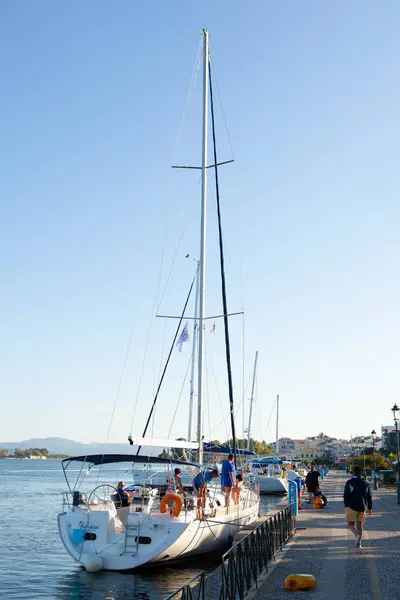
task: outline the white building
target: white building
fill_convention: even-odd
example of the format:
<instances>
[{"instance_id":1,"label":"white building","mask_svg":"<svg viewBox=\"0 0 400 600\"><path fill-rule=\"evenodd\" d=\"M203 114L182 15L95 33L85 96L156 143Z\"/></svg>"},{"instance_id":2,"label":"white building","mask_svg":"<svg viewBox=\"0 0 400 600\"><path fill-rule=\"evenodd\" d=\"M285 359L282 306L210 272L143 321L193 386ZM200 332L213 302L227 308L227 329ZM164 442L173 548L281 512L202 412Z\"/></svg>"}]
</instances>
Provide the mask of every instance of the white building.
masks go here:
<instances>
[{"instance_id":1,"label":"white building","mask_svg":"<svg viewBox=\"0 0 400 600\"><path fill-rule=\"evenodd\" d=\"M316 458L321 458L324 456L325 452L324 450L320 448L310 447L305 446L300 450L296 453L296 458L306 460L312 460Z\"/></svg>"},{"instance_id":2,"label":"white building","mask_svg":"<svg viewBox=\"0 0 400 600\"><path fill-rule=\"evenodd\" d=\"M279 439L278 444L278 452L279 456L285 456L294 457L295 453L295 444L292 438L284 437ZM276 443L274 442L269 445L272 447L274 453L276 453Z\"/></svg>"}]
</instances>

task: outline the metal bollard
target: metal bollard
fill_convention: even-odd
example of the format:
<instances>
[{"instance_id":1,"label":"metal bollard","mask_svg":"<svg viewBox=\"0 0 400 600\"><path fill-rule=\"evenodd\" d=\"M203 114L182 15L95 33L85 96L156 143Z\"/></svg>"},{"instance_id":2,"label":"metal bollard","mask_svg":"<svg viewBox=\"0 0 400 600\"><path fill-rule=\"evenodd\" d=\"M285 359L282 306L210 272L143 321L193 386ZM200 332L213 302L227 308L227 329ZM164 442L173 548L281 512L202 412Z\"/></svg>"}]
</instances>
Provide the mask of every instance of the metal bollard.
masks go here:
<instances>
[{"instance_id":1,"label":"metal bollard","mask_svg":"<svg viewBox=\"0 0 400 600\"><path fill-rule=\"evenodd\" d=\"M294 516L298 517L298 488L296 482L292 481L288 481L288 504L293 506L293 510Z\"/></svg>"}]
</instances>

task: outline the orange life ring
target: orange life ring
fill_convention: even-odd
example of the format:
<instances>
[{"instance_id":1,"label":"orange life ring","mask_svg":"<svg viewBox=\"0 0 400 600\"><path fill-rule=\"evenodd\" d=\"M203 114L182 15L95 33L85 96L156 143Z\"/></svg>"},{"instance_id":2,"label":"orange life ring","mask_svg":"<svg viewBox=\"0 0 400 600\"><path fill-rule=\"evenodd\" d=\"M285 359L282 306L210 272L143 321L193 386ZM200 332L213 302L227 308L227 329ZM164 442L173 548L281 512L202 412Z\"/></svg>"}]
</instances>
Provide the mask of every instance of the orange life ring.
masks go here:
<instances>
[{"instance_id":1,"label":"orange life ring","mask_svg":"<svg viewBox=\"0 0 400 600\"><path fill-rule=\"evenodd\" d=\"M182 498L178 494L174 493L165 494L160 503L160 513L166 513L168 509L168 504L172 501L176 504L172 510L171 508L171 513L176 517L178 517L182 509Z\"/></svg>"}]
</instances>

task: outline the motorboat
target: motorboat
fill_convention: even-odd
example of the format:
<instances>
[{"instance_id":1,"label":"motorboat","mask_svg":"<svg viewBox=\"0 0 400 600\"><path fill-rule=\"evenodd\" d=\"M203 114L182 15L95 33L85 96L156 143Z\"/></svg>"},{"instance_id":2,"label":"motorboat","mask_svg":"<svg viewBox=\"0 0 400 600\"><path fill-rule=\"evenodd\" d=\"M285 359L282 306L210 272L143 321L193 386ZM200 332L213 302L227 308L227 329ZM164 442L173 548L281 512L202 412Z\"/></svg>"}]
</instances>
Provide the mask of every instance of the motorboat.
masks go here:
<instances>
[{"instance_id":1,"label":"motorboat","mask_svg":"<svg viewBox=\"0 0 400 600\"><path fill-rule=\"evenodd\" d=\"M246 465L246 477L253 483L258 486L260 494L286 494L288 490L288 480L284 476L279 459L253 459L252 461L248 461Z\"/></svg>"}]
</instances>

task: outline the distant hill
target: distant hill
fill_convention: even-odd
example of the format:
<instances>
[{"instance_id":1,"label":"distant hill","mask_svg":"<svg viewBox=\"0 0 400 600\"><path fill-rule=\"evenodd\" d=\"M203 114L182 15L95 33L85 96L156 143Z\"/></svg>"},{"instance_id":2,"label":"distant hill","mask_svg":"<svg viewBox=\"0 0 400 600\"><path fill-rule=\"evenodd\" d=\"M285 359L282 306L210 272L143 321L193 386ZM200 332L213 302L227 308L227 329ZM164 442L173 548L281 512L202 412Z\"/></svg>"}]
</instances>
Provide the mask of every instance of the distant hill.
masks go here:
<instances>
[{"instance_id":1,"label":"distant hill","mask_svg":"<svg viewBox=\"0 0 400 600\"><path fill-rule=\"evenodd\" d=\"M102 453L122 453L129 454L136 449L128 444L128 440L124 443L115 443L109 444L93 442L89 443L84 443L57 437L50 437L46 438L33 438L17 442L0 442L0 449L6 449L13 452L17 448L23 449L36 448L47 448L51 453L58 454L64 454L73 456ZM146 453L145 447L143 452Z\"/></svg>"}]
</instances>

